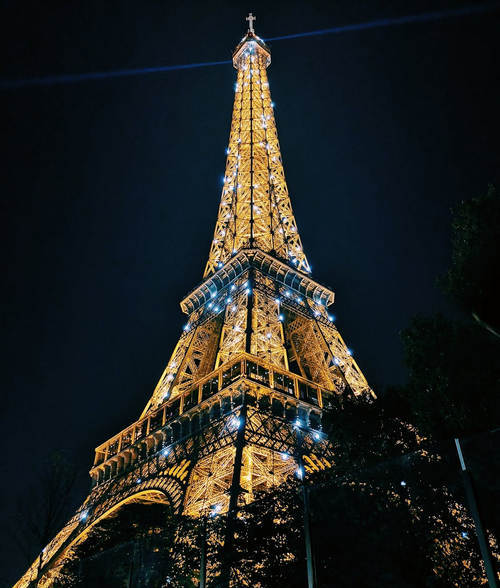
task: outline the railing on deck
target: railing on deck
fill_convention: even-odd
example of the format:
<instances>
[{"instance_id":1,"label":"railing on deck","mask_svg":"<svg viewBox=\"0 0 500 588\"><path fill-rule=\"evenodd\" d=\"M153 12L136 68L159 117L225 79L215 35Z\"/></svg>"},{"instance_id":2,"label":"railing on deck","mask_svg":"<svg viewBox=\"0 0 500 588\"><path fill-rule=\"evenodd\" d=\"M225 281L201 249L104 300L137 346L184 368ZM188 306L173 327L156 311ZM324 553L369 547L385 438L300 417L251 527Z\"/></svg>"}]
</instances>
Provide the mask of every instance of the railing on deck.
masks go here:
<instances>
[{"instance_id":1,"label":"railing on deck","mask_svg":"<svg viewBox=\"0 0 500 588\"><path fill-rule=\"evenodd\" d=\"M313 406L321 408L327 408L338 406L337 393L325 389L302 377L271 365L257 357L245 353L239 355L203 378L191 389L170 399L157 409L96 448L94 466L98 466L129 446L134 444L142 438L163 427L171 421L195 407L229 386L239 379L244 377L256 382L272 390Z\"/></svg>"}]
</instances>

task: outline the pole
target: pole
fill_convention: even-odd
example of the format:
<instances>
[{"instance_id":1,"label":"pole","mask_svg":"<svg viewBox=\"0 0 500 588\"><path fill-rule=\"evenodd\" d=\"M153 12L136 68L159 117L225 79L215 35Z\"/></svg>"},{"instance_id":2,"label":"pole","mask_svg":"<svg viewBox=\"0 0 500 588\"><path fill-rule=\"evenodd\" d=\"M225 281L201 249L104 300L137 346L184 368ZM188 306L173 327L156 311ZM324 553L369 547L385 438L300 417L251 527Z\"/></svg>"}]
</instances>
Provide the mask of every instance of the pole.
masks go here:
<instances>
[{"instance_id":1,"label":"pole","mask_svg":"<svg viewBox=\"0 0 500 588\"><path fill-rule=\"evenodd\" d=\"M304 535L306 551L307 574L308 582L308 588L315 588L315 584L313 560L310 525L310 514L309 493L309 489L303 481L302 487L304 507L303 511L304 525Z\"/></svg>"},{"instance_id":2,"label":"pole","mask_svg":"<svg viewBox=\"0 0 500 588\"><path fill-rule=\"evenodd\" d=\"M207 547L206 543L207 535L207 518L204 514L202 524L201 546L200 565L199 588L206 588L206 557Z\"/></svg>"},{"instance_id":3,"label":"pole","mask_svg":"<svg viewBox=\"0 0 500 588\"><path fill-rule=\"evenodd\" d=\"M300 448L297 459L299 476L302 482L303 510L303 516L304 536L306 555L307 577L307 584L308 588L316 588L313 557L310 523L310 512L309 489L306 484L305 477L305 471L302 453L302 449ZM303 437L303 432L299 429L297 434L299 442L299 445L302 445Z\"/></svg>"},{"instance_id":4,"label":"pole","mask_svg":"<svg viewBox=\"0 0 500 588\"><path fill-rule=\"evenodd\" d=\"M242 402L238 420L235 444L235 456L234 460L232 482L229 491L230 496L229 505L226 522L226 531L224 545L224 561L221 579L220 586L229 588L234 555L233 553L235 528L238 506L238 500L242 489L240 484L243 459L243 451L245 444L245 437L247 414L247 408L246 391L242 388Z\"/></svg>"},{"instance_id":5,"label":"pole","mask_svg":"<svg viewBox=\"0 0 500 588\"><path fill-rule=\"evenodd\" d=\"M136 543L134 540L132 547L132 556L130 559L129 572L127 580L127 588L132 588L133 584L134 565L136 554Z\"/></svg>"},{"instance_id":6,"label":"pole","mask_svg":"<svg viewBox=\"0 0 500 588\"><path fill-rule=\"evenodd\" d=\"M481 520L479 511L470 474L467 469L461 447L459 438L455 438L455 444L460 463L463 482L464 484L466 497L471 515L474 521L475 529L488 581L489 588L498 588L497 578L483 525Z\"/></svg>"}]
</instances>

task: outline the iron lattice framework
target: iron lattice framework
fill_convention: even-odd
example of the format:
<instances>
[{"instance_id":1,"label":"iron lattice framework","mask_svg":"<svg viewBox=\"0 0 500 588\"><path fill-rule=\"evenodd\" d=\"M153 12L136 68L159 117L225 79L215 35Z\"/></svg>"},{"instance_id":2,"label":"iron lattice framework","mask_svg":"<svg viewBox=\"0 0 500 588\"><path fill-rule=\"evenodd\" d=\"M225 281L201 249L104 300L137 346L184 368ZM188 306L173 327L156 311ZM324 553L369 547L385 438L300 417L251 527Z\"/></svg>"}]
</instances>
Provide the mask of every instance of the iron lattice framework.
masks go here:
<instances>
[{"instance_id":1,"label":"iron lattice framework","mask_svg":"<svg viewBox=\"0 0 500 588\"><path fill-rule=\"evenodd\" d=\"M39 586L52 586L59 567L95 523L130 500L168 501L178 511L195 517L213 510L223 512L252 500L255 493L282 483L294 470L301 475L332 466L334 457L320 426L323 409L339 407L344 394L374 395L340 335L327 309L334 301L334 293L314 281L299 236L286 185L266 70L270 62L270 50L250 29L236 49L232 61L238 71L223 190L213 239L203 282L181 302L181 309L190 317L163 374L139 420L97 448L91 472L92 488L85 502L16 585L23 588L39 576Z\"/></svg>"}]
</instances>

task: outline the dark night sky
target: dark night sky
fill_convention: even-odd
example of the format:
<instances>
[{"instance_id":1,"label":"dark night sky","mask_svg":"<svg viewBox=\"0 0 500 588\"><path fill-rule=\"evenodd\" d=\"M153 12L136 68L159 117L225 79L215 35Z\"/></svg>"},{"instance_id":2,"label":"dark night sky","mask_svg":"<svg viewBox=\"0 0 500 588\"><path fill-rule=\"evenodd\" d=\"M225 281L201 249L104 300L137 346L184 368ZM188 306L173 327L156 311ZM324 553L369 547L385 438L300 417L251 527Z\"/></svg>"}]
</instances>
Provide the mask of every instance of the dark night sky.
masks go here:
<instances>
[{"instance_id":1,"label":"dark night sky","mask_svg":"<svg viewBox=\"0 0 500 588\"><path fill-rule=\"evenodd\" d=\"M230 123L235 72L231 65L53 86L1 91L4 147L2 178L4 279L2 308L4 312L2 434L2 535L13 499L33 480L37 464L57 448L71 452L83 473L90 467L94 447L136 419L148 399L179 336L183 322L179 299L200 281L215 224ZM301 237L316 279L335 289L337 324L376 391L405 380L399 332L415 314L447 309L447 302L434 283L449 261L449 208L458 201L484 192L488 182L498 182L499 142L499 51L500 9L487 14L357 32L273 42L269 74L287 180ZM244 17L250 9L257 15L256 30L263 38L381 18L461 6L465 3L412 1L257 2L170 3L158 0L135 2L3 2L3 79L228 59L244 31ZM0 584L14 579L22 570L22 559L3 543ZM80 491L85 494L87 481L83 474Z\"/></svg>"}]
</instances>

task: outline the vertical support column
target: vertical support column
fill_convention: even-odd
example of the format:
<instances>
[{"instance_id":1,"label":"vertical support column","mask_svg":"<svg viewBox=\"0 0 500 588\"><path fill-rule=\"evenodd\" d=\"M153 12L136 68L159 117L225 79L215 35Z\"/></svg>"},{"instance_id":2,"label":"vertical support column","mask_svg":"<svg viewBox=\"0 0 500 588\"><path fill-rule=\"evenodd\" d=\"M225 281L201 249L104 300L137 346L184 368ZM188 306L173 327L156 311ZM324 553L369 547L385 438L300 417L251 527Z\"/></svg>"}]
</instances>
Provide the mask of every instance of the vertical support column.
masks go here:
<instances>
[{"instance_id":1,"label":"vertical support column","mask_svg":"<svg viewBox=\"0 0 500 588\"><path fill-rule=\"evenodd\" d=\"M238 506L238 500L242 489L240 485L243 456L243 451L245 444L245 435L247 416L247 407L246 392L243 390L242 399L242 405L239 418L240 419L236 438L236 449L233 468L233 475L230 489L229 490L230 495L229 506L227 517L226 532L224 546L224 562L223 569L220 586L229 588L230 584L234 539L235 524Z\"/></svg>"}]
</instances>

